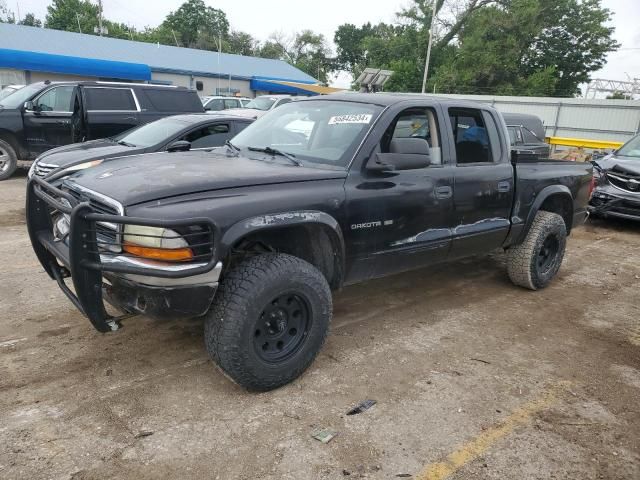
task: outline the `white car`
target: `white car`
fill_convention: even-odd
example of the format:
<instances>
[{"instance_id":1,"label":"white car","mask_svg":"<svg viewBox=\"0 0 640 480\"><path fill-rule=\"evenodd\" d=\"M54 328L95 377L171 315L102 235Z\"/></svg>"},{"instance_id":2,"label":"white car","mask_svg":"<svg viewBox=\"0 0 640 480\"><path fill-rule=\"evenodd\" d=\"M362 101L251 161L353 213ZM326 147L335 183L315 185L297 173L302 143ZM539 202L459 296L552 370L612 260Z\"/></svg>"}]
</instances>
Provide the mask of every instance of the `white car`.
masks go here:
<instances>
[{"instance_id":1,"label":"white car","mask_svg":"<svg viewBox=\"0 0 640 480\"><path fill-rule=\"evenodd\" d=\"M0 90L0 100L1 100L7 97L12 94L16 91L24 87L26 85L19 85L15 84L13 85L8 85Z\"/></svg>"},{"instance_id":2,"label":"white car","mask_svg":"<svg viewBox=\"0 0 640 480\"><path fill-rule=\"evenodd\" d=\"M257 119L269 111L282 105L292 101L296 98L288 95L262 95L264 96L259 96L253 99L249 102L241 109L234 109L227 113L232 113L235 115Z\"/></svg>"},{"instance_id":3,"label":"white car","mask_svg":"<svg viewBox=\"0 0 640 480\"><path fill-rule=\"evenodd\" d=\"M202 98L203 105L206 111L220 111L224 110L233 109L243 108L243 104L241 98L237 97L219 96L208 96Z\"/></svg>"}]
</instances>

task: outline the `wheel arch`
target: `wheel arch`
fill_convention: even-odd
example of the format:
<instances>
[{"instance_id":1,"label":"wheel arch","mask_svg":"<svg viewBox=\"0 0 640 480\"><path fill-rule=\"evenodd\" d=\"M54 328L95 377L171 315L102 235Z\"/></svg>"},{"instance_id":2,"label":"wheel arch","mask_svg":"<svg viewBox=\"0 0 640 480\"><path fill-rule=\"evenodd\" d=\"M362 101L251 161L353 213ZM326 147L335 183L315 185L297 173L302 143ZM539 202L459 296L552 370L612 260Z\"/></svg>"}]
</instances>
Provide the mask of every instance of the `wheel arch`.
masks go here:
<instances>
[{"instance_id":1,"label":"wheel arch","mask_svg":"<svg viewBox=\"0 0 640 480\"><path fill-rule=\"evenodd\" d=\"M247 218L236 223L223 234L220 245L221 258L228 260L237 248L245 242L259 242L276 251L293 255L308 261L323 273L332 289L338 289L343 285L345 266L345 246L341 228L336 219L323 211L305 210L263 215Z\"/></svg>"},{"instance_id":2,"label":"wheel arch","mask_svg":"<svg viewBox=\"0 0 640 480\"><path fill-rule=\"evenodd\" d=\"M524 240L532 225L538 211L547 211L559 214L564 220L568 236L571 232L573 221L574 203L572 194L568 187L564 185L552 185L544 188L537 197L528 213L525 226L518 237L515 244L519 244Z\"/></svg>"}]
</instances>

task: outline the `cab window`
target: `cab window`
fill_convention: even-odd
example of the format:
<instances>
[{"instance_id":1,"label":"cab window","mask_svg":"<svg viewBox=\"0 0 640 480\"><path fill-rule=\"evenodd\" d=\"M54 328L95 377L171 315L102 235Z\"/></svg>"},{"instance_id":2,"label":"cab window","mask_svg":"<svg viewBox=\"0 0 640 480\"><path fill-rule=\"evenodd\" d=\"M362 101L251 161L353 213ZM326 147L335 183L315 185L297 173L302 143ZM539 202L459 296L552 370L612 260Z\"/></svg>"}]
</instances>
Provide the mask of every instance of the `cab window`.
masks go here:
<instances>
[{"instance_id":1,"label":"cab window","mask_svg":"<svg viewBox=\"0 0 640 480\"><path fill-rule=\"evenodd\" d=\"M380 148L381 153L412 153L423 152L430 157L430 165L441 165L440 137L436 113L428 108L412 108L404 111L398 116L381 139Z\"/></svg>"},{"instance_id":2,"label":"cab window","mask_svg":"<svg viewBox=\"0 0 640 480\"><path fill-rule=\"evenodd\" d=\"M449 108L449 116L455 144L457 165L484 163L491 163L495 160L486 124L481 110L471 109Z\"/></svg>"}]
</instances>

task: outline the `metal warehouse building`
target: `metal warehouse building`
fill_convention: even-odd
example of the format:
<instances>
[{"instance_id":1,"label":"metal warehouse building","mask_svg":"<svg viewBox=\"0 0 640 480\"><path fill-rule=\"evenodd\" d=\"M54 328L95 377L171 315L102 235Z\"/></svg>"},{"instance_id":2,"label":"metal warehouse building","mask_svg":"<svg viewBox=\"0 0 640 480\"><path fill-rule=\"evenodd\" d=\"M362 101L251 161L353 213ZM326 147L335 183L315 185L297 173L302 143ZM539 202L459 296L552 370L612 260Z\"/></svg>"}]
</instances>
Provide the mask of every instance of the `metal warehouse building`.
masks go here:
<instances>
[{"instance_id":1,"label":"metal warehouse building","mask_svg":"<svg viewBox=\"0 0 640 480\"><path fill-rule=\"evenodd\" d=\"M0 85L17 84L27 84L40 81L81 80L92 79L126 81L142 81L183 86L199 90L200 95L232 95L253 96L266 93L282 93L306 95L323 92L316 79L283 61L229 54L117 39L70 32L0 23Z\"/></svg>"}]
</instances>

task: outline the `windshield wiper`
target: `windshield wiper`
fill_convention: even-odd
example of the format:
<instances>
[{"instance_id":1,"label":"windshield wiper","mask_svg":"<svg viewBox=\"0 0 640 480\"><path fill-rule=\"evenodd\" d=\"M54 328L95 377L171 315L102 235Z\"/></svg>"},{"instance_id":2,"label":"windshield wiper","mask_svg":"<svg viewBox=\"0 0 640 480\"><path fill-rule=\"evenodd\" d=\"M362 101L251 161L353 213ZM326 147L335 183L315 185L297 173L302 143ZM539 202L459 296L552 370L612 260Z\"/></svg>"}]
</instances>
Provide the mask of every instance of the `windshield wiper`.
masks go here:
<instances>
[{"instance_id":1,"label":"windshield wiper","mask_svg":"<svg viewBox=\"0 0 640 480\"><path fill-rule=\"evenodd\" d=\"M121 145L129 147L136 147L137 145L127 142L123 140L121 140L117 142L120 146Z\"/></svg>"},{"instance_id":2,"label":"windshield wiper","mask_svg":"<svg viewBox=\"0 0 640 480\"><path fill-rule=\"evenodd\" d=\"M226 146L229 148L238 156L241 150L238 146L234 145L230 140L226 140L225 142L225 146Z\"/></svg>"},{"instance_id":3,"label":"windshield wiper","mask_svg":"<svg viewBox=\"0 0 640 480\"><path fill-rule=\"evenodd\" d=\"M289 161L297 166L302 166L301 162L295 158L295 155L275 149L269 146L263 148L255 147L248 147L248 150L252 151L261 152L271 155L275 155L282 156L288 159Z\"/></svg>"}]
</instances>

